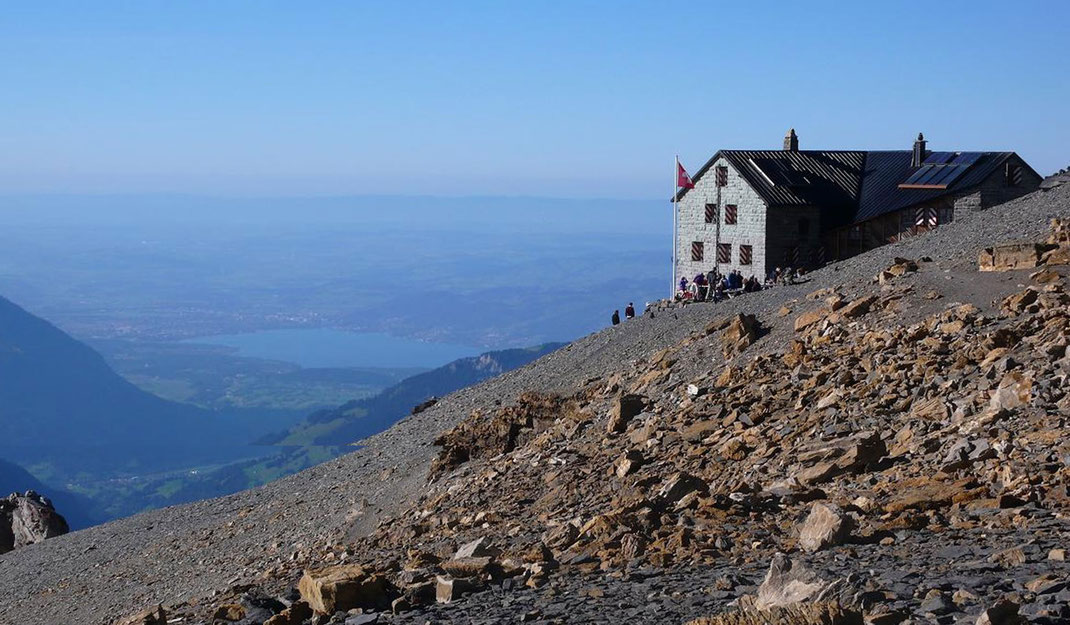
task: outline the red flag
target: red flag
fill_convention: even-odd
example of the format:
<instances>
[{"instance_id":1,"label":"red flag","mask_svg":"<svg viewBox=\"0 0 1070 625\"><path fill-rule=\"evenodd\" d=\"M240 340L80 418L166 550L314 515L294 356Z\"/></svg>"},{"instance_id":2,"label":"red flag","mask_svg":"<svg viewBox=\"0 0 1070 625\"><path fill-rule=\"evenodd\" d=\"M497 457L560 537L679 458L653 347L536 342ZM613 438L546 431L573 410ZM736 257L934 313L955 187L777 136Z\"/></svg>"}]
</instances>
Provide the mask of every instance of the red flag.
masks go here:
<instances>
[{"instance_id":1,"label":"red flag","mask_svg":"<svg viewBox=\"0 0 1070 625\"><path fill-rule=\"evenodd\" d=\"M688 189L694 188L694 185L689 175L682 165L677 160L677 188Z\"/></svg>"}]
</instances>

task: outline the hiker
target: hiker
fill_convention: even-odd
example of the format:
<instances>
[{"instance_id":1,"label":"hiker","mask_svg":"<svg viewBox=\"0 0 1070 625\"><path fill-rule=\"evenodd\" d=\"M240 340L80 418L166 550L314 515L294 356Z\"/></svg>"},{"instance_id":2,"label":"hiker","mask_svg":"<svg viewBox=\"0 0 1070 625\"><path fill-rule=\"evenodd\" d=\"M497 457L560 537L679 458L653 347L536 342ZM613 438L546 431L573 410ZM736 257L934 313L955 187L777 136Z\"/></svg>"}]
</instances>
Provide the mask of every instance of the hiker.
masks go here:
<instances>
[{"instance_id":1,"label":"hiker","mask_svg":"<svg viewBox=\"0 0 1070 625\"><path fill-rule=\"evenodd\" d=\"M705 278L705 273L699 272L692 281L692 291L697 301L704 301L706 297L707 292Z\"/></svg>"},{"instance_id":2,"label":"hiker","mask_svg":"<svg viewBox=\"0 0 1070 625\"><path fill-rule=\"evenodd\" d=\"M684 297L684 295L688 293L688 281L686 277L681 277L679 284L679 292L678 299Z\"/></svg>"},{"instance_id":3,"label":"hiker","mask_svg":"<svg viewBox=\"0 0 1070 625\"><path fill-rule=\"evenodd\" d=\"M629 320L635 318L635 311L633 303L629 302L629 303L625 310L625 318Z\"/></svg>"},{"instance_id":4,"label":"hiker","mask_svg":"<svg viewBox=\"0 0 1070 625\"><path fill-rule=\"evenodd\" d=\"M613 326L619 325L621 321L620 319L619 310L615 310L612 316L612 317L611 321Z\"/></svg>"},{"instance_id":5,"label":"hiker","mask_svg":"<svg viewBox=\"0 0 1070 625\"><path fill-rule=\"evenodd\" d=\"M730 282L729 280L730 289L734 290L738 290L742 288L742 274L737 270L733 270L730 274Z\"/></svg>"}]
</instances>

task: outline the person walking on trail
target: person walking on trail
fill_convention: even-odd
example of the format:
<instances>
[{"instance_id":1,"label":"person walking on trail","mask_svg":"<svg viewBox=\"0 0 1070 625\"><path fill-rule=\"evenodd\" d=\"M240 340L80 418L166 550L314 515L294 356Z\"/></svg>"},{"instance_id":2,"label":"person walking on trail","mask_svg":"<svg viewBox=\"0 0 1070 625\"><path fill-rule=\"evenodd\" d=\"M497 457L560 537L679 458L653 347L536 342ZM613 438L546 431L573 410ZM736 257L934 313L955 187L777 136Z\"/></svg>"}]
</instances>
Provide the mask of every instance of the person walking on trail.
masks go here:
<instances>
[{"instance_id":1,"label":"person walking on trail","mask_svg":"<svg viewBox=\"0 0 1070 625\"><path fill-rule=\"evenodd\" d=\"M635 310L633 305L634 304L630 302L625 310L625 315L626 319L633 319L635 316Z\"/></svg>"},{"instance_id":2,"label":"person walking on trail","mask_svg":"<svg viewBox=\"0 0 1070 625\"><path fill-rule=\"evenodd\" d=\"M615 310L612 316L612 325L616 326L620 324L621 320L620 319L619 310Z\"/></svg>"}]
</instances>

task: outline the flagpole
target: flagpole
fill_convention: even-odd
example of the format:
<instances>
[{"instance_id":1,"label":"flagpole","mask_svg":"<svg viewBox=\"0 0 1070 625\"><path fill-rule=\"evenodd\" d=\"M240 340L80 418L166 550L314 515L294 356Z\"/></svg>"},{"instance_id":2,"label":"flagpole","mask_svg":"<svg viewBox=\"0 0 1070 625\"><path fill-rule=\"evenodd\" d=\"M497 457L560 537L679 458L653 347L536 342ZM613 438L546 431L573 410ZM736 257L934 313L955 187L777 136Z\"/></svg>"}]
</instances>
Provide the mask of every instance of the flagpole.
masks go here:
<instances>
[{"instance_id":1,"label":"flagpole","mask_svg":"<svg viewBox=\"0 0 1070 625\"><path fill-rule=\"evenodd\" d=\"M673 175L674 179L672 201L673 199L673 216L672 251L672 262L670 300L674 299L676 286L676 276L677 262L676 258L677 252L677 201L679 178L679 158L676 154Z\"/></svg>"}]
</instances>

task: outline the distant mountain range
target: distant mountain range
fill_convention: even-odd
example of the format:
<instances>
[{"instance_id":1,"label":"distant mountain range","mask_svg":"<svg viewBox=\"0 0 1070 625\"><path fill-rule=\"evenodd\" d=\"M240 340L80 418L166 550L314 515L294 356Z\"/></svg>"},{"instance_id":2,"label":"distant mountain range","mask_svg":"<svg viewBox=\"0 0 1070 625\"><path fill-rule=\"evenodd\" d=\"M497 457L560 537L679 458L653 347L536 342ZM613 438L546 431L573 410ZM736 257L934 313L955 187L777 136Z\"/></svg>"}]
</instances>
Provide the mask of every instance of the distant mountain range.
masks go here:
<instances>
[{"instance_id":1,"label":"distant mountain range","mask_svg":"<svg viewBox=\"0 0 1070 625\"><path fill-rule=\"evenodd\" d=\"M287 431L260 439L261 443L287 446L346 445L386 429L405 416L417 405L433 397L439 397L524 365L562 346L562 343L548 343L532 347L493 351L478 356L459 359L439 368L410 377L372 397L348 402L336 408L319 410Z\"/></svg>"}]
</instances>

